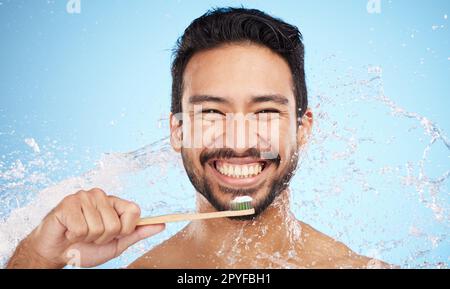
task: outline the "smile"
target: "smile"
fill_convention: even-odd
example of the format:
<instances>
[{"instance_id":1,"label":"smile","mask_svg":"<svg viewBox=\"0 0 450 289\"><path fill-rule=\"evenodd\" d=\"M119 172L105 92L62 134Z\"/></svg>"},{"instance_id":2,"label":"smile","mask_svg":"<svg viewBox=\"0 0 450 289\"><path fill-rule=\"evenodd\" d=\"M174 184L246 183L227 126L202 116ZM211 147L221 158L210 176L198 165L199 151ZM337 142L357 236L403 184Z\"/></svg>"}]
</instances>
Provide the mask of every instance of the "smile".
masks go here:
<instances>
[{"instance_id":1,"label":"smile","mask_svg":"<svg viewBox=\"0 0 450 289\"><path fill-rule=\"evenodd\" d=\"M268 178L269 168L271 163L265 160L261 160L252 158L233 158L229 159L216 159L207 163L211 170L210 171L217 181L223 185L234 187L245 188L253 187L262 183Z\"/></svg>"},{"instance_id":2,"label":"smile","mask_svg":"<svg viewBox=\"0 0 450 289\"><path fill-rule=\"evenodd\" d=\"M242 164L243 165L238 164L234 164L223 161L216 161L215 166L216 170L220 172L221 174L229 177L238 178L244 178L253 177L260 174L264 167L264 163L256 162L258 163Z\"/></svg>"}]
</instances>

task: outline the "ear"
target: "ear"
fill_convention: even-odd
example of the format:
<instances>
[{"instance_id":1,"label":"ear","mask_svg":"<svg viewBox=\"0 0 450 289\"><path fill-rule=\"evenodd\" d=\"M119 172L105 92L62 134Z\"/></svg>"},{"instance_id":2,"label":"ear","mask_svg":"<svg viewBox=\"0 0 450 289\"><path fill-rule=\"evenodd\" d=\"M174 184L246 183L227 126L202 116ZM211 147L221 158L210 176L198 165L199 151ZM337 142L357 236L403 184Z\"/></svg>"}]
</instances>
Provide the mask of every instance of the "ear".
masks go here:
<instances>
[{"instance_id":1,"label":"ear","mask_svg":"<svg viewBox=\"0 0 450 289\"><path fill-rule=\"evenodd\" d=\"M300 148L303 146L307 143L312 131L313 121L313 114L310 108L308 108L302 117L301 121L301 125L298 126L297 131L297 139L298 147Z\"/></svg>"},{"instance_id":2,"label":"ear","mask_svg":"<svg viewBox=\"0 0 450 289\"><path fill-rule=\"evenodd\" d=\"M172 147L176 152L180 152L182 147L183 140L182 125L181 113L176 114L170 113L169 122L170 120L170 140Z\"/></svg>"}]
</instances>

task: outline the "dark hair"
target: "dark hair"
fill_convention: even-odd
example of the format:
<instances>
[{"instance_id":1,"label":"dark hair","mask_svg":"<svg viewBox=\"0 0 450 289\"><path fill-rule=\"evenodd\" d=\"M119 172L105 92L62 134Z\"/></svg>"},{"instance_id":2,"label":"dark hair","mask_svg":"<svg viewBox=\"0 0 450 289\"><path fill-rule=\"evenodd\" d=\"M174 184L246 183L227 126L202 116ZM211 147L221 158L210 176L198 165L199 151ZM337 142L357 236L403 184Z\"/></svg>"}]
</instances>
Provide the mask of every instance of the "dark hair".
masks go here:
<instances>
[{"instance_id":1,"label":"dark hair","mask_svg":"<svg viewBox=\"0 0 450 289\"><path fill-rule=\"evenodd\" d=\"M296 109L299 122L307 107L307 93L304 70L304 48L300 31L296 27L256 9L230 8L218 8L210 10L200 17L196 19L187 27L182 36L178 40L174 52L174 58L171 71L172 75L172 97L171 112L175 114L182 111L183 74L189 60L197 52L218 47L224 44L232 43L247 42L258 44L267 47L285 59L290 67L294 84L294 93L296 100Z\"/></svg>"}]
</instances>

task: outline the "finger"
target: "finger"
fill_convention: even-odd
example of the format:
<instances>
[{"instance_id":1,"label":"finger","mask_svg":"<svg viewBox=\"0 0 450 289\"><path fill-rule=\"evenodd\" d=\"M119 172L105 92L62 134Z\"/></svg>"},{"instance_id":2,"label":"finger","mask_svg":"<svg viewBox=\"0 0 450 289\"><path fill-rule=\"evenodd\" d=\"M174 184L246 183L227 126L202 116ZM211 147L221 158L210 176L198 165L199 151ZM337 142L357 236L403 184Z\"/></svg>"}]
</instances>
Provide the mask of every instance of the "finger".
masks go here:
<instances>
[{"instance_id":1,"label":"finger","mask_svg":"<svg viewBox=\"0 0 450 289\"><path fill-rule=\"evenodd\" d=\"M84 239L88 231L88 227L84 216L81 209L81 204L77 199L70 195L70 200L66 203L69 203L56 211L55 214L58 220L66 229L65 234L64 232L66 238L69 242L74 243L78 242Z\"/></svg>"},{"instance_id":2,"label":"finger","mask_svg":"<svg viewBox=\"0 0 450 289\"><path fill-rule=\"evenodd\" d=\"M152 236L161 232L165 229L165 224L156 224L154 225L150 225L140 226L131 234L127 236L123 237L118 240L117 250L119 255L129 247L139 241Z\"/></svg>"},{"instance_id":3,"label":"finger","mask_svg":"<svg viewBox=\"0 0 450 289\"><path fill-rule=\"evenodd\" d=\"M119 216L121 223L121 231L119 235L121 237L128 235L134 232L140 216L141 211L138 205L132 202L127 201L114 196L109 196L110 203L113 207Z\"/></svg>"},{"instance_id":4,"label":"finger","mask_svg":"<svg viewBox=\"0 0 450 289\"><path fill-rule=\"evenodd\" d=\"M101 215L91 202L84 201L86 202L82 202L82 209L88 228L88 232L83 242L89 243L93 242L101 237L105 231L104 226Z\"/></svg>"},{"instance_id":5,"label":"finger","mask_svg":"<svg viewBox=\"0 0 450 289\"><path fill-rule=\"evenodd\" d=\"M101 215L104 227L104 231L102 235L94 242L97 244L106 244L108 243L118 236L121 230L121 223L119 217L117 213L112 206L111 206L106 198L98 201L97 204L97 209Z\"/></svg>"}]
</instances>

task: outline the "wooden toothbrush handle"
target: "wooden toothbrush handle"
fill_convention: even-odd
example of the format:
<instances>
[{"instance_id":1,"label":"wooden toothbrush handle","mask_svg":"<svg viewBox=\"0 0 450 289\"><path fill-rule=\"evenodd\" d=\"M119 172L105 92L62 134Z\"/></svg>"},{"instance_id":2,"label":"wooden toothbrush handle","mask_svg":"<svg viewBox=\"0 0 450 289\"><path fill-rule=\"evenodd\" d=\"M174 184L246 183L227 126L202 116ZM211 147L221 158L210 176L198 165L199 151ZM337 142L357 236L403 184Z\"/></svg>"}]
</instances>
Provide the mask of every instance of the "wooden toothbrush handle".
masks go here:
<instances>
[{"instance_id":1,"label":"wooden toothbrush handle","mask_svg":"<svg viewBox=\"0 0 450 289\"><path fill-rule=\"evenodd\" d=\"M214 212L208 213L198 213L176 214L164 215L160 216L141 218L137 225L137 226L166 223L170 222L187 221L206 219L219 218L227 217L240 216L251 215L255 213L254 208L246 210L238 210L234 211L234 210Z\"/></svg>"}]
</instances>

